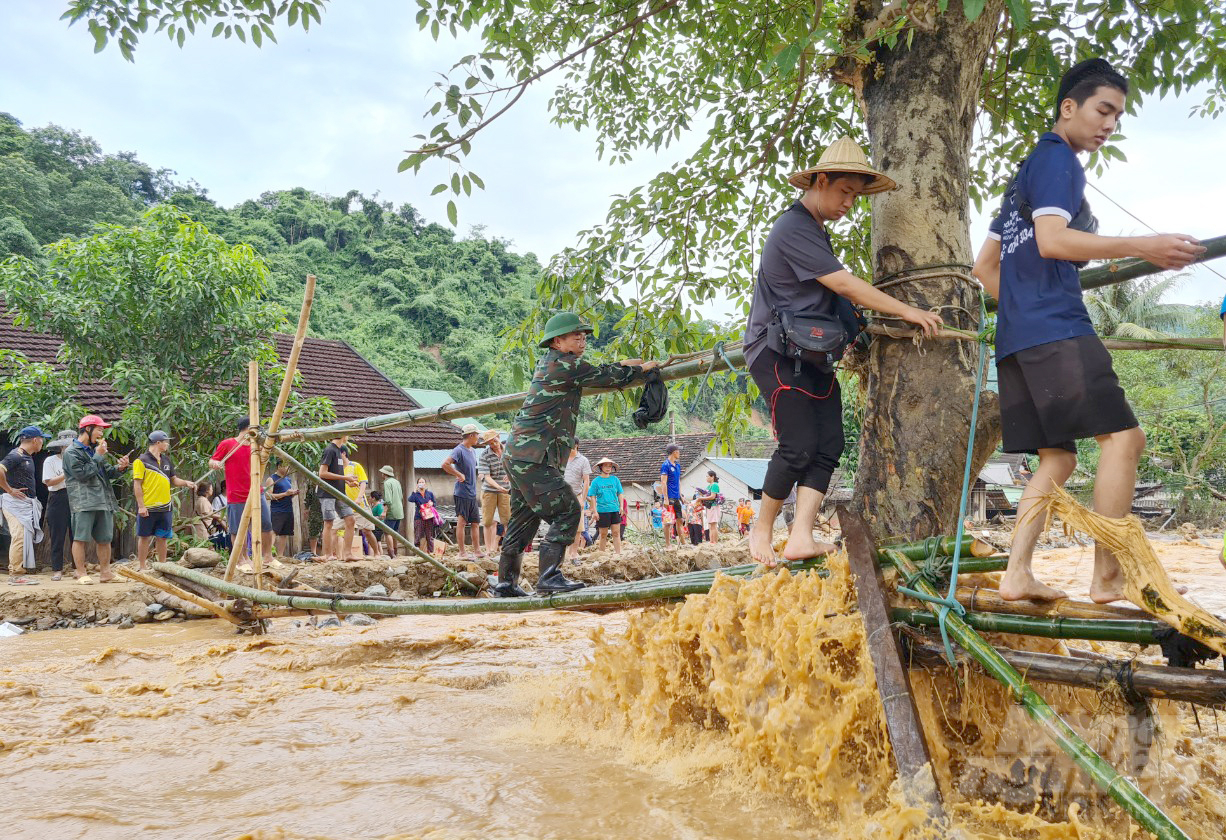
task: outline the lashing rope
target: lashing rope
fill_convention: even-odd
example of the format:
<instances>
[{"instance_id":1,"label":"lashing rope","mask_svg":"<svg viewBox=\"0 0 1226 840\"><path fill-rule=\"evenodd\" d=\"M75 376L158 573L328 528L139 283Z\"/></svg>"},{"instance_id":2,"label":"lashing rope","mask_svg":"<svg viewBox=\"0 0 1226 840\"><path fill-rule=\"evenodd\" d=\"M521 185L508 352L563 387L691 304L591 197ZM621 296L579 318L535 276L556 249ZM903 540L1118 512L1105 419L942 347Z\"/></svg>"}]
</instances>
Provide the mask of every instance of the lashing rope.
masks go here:
<instances>
[{"instance_id":1,"label":"lashing rope","mask_svg":"<svg viewBox=\"0 0 1226 840\"><path fill-rule=\"evenodd\" d=\"M898 590L904 594L937 606L938 625L945 648L946 659L950 665L955 665L955 658L946 623L950 610L954 611L960 617L965 616L967 610L955 599L970 486L970 480L979 409L987 356L986 302L981 290L980 297L980 335L978 343L979 350L972 412L965 457L965 462L954 549L949 565L949 582L946 596L942 598L927 595L913 588L918 579L934 573L936 562L937 543L935 539L929 544L928 557L919 571L909 577Z\"/></svg>"}]
</instances>

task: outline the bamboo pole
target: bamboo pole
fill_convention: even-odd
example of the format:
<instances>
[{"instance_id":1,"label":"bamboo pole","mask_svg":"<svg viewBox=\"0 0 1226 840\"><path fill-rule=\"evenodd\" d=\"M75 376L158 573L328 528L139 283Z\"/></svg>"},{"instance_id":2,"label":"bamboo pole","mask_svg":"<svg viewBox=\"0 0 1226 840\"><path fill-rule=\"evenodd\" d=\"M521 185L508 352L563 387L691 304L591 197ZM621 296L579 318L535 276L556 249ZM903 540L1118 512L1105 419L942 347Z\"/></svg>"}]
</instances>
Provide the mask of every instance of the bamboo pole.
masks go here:
<instances>
[{"instance_id":1,"label":"bamboo pole","mask_svg":"<svg viewBox=\"0 0 1226 840\"><path fill-rule=\"evenodd\" d=\"M954 553L956 538L947 536L941 536L933 538L894 545L880 544L877 554L878 562L890 565L885 553L886 549L900 552L909 559L916 562L924 561L935 546L935 554L944 557L951 557ZM979 558L988 559L999 551L992 545L969 534L964 534L962 541L962 555L964 559Z\"/></svg>"},{"instance_id":2,"label":"bamboo pole","mask_svg":"<svg viewBox=\"0 0 1226 840\"><path fill-rule=\"evenodd\" d=\"M521 408L527 392L520 393L440 406L393 413L318 427L285 430L269 436L280 441L326 440L343 434L358 434L419 424L501 412ZM672 381L727 370L729 361L736 366L743 366L745 361L740 341L726 344L724 354L708 351L694 357L663 364L658 370L663 381ZM584 396L610 392L620 389L609 387L583 389Z\"/></svg>"},{"instance_id":3,"label":"bamboo pole","mask_svg":"<svg viewBox=\"0 0 1226 840\"><path fill-rule=\"evenodd\" d=\"M224 581L198 570L185 568L171 563L155 563L153 567L160 572L182 578L214 589L230 597L247 599L257 604L344 613L372 613L392 615L444 615L523 612L596 606L618 606L676 599L687 595L707 593L718 574L733 577L746 577L761 569L759 563L630 583L591 587L572 592L522 598L501 598L450 600L377 601L345 598L317 598L271 593ZM793 572L812 570L820 574L820 560L794 561L787 566Z\"/></svg>"},{"instance_id":4,"label":"bamboo pole","mask_svg":"<svg viewBox=\"0 0 1226 840\"><path fill-rule=\"evenodd\" d=\"M1226 673L1216 670L1147 665L1125 660L1096 656L1090 659L998 648L997 653L1014 668L1026 674L1029 679L1100 691L1116 685L1141 697L1194 703L1218 709L1226 709ZM933 667L947 666L943 648L934 644L921 644L913 642L910 646L912 664ZM962 648L955 648L955 655L960 663L969 663L984 671Z\"/></svg>"},{"instance_id":5,"label":"bamboo pole","mask_svg":"<svg viewBox=\"0 0 1226 840\"><path fill-rule=\"evenodd\" d=\"M262 508L263 472L264 461L267 456L267 450L264 444L256 446L253 442L250 461L249 522L252 561L256 588L262 588L263 532ZM250 360L248 368L248 402L250 429L257 429L260 421L258 380L259 369L257 360ZM258 519L260 523L258 527L251 527Z\"/></svg>"},{"instance_id":6,"label":"bamboo pole","mask_svg":"<svg viewBox=\"0 0 1226 840\"><path fill-rule=\"evenodd\" d=\"M116 566L115 569L120 575L155 588L198 606L208 611L217 617L242 627L243 623L236 617L216 603L193 593L168 581L161 580L134 569L130 569L125 566Z\"/></svg>"},{"instance_id":7,"label":"bamboo pole","mask_svg":"<svg viewBox=\"0 0 1226 840\"><path fill-rule=\"evenodd\" d=\"M230 555L225 574L226 581L232 580L240 560L246 553L246 545L251 519L252 495L249 491L240 520L239 527L233 539ZM236 440L236 450L239 445Z\"/></svg>"},{"instance_id":8,"label":"bamboo pole","mask_svg":"<svg viewBox=\"0 0 1226 840\"><path fill-rule=\"evenodd\" d=\"M1034 616L1057 616L1069 618L1146 621L1153 619L1152 615L1136 607L1077 601L1065 598L1054 601L1037 601L1026 599L1011 601L1003 599L997 590L976 587L960 586L956 592L956 599L971 611Z\"/></svg>"},{"instance_id":9,"label":"bamboo pole","mask_svg":"<svg viewBox=\"0 0 1226 840\"><path fill-rule=\"evenodd\" d=\"M1162 840L1190 840L1189 836L1139 790L1134 782L1118 772L1089 746L1047 703L1006 660L958 615L948 612L946 618L946 627L952 639L960 645L992 676L1011 689L1014 696L1043 730L1098 786L1118 803L1142 826ZM918 570L912 561L897 551L887 551L888 558L902 576L913 579L915 588L933 598L941 597L937 590L916 574ZM929 609L935 613L938 605L928 604Z\"/></svg>"},{"instance_id":10,"label":"bamboo pole","mask_svg":"<svg viewBox=\"0 0 1226 840\"><path fill-rule=\"evenodd\" d=\"M1166 271L1167 270L1143 260L1135 258L1115 261L1104 265L1080 271L1079 279L1083 289L1092 289ZM1206 250L1194 263L1201 263L1226 255L1226 234L1201 241Z\"/></svg>"},{"instance_id":11,"label":"bamboo pole","mask_svg":"<svg viewBox=\"0 0 1226 840\"><path fill-rule=\"evenodd\" d=\"M1164 350L1179 349L1223 352L1224 348L1220 337L1178 337L1143 339L1112 336L1103 336L1101 340L1107 350ZM867 327L867 333L895 339L914 339L919 333L914 328L889 326L874 322ZM942 327L932 339L976 342L980 339L976 333L946 327Z\"/></svg>"},{"instance_id":12,"label":"bamboo pole","mask_svg":"<svg viewBox=\"0 0 1226 840\"><path fill-rule=\"evenodd\" d=\"M1159 644L1158 639L1169 626L1156 620L1093 619L1000 614L989 612L968 612L963 619L972 628L981 632L1004 633L1050 638L1121 642L1148 645ZM929 611L895 607L891 613L894 620L918 627L937 627L940 621Z\"/></svg>"},{"instance_id":13,"label":"bamboo pole","mask_svg":"<svg viewBox=\"0 0 1226 840\"><path fill-rule=\"evenodd\" d=\"M458 574L431 555L421 550L408 538L392 529L364 508L325 482L318 474L299 461L279 446L273 445L272 451L296 468L309 480L313 482L324 492L349 506L355 513L373 524L384 532L392 536L395 541L409 550L410 554L433 565L458 584L474 592L479 591L479 587Z\"/></svg>"},{"instance_id":14,"label":"bamboo pole","mask_svg":"<svg viewBox=\"0 0 1226 840\"><path fill-rule=\"evenodd\" d=\"M292 386L309 321L315 291L316 279L315 275L307 274L306 281L297 327L286 366L286 370L275 406L268 425L268 435L274 436L279 429L285 407L292 390Z\"/></svg>"}]
</instances>

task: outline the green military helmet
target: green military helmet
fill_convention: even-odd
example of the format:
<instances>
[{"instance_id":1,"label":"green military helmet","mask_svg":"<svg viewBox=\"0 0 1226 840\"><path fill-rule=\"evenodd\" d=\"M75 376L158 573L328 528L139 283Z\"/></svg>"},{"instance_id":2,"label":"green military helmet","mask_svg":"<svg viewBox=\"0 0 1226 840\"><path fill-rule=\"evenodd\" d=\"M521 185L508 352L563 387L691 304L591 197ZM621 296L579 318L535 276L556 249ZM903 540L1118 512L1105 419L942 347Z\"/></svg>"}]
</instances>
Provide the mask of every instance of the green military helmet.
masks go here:
<instances>
[{"instance_id":1,"label":"green military helmet","mask_svg":"<svg viewBox=\"0 0 1226 840\"><path fill-rule=\"evenodd\" d=\"M545 325L544 332L538 346L542 348L547 348L552 339L578 331L583 331L591 334L594 328L585 322L579 315L569 312L560 312L553 315Z\"/></svg>"}]
</instances>

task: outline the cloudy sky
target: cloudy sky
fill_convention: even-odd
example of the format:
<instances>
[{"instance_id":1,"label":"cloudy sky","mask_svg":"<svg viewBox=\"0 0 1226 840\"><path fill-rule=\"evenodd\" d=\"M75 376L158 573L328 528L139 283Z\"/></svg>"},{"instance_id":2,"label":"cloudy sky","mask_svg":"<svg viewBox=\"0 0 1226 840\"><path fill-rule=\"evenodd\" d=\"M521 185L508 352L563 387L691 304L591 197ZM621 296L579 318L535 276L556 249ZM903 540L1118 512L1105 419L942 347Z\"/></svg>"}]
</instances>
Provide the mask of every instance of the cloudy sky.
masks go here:
<instances>
[{"instance_id":1,"label":"cloudy sky","mask_svg":"<svg viewBox=\"0 0 1226 840\"><path fill-rule=\"evenodd\" d=\"M409 202L432 220L445 223L446 196L429 197L440 172L398 175L395 170L414 134L425 131L432 83L470 46L447 40L434 43L414 25L416 4L401 0L333 3L319 26L304 34L300 29L278 31L279 44L265 43L263 49L201 35L179 50L160 35L146 35L130 65L111 46L96 56L87 29L60 21L64 0L4 0L0 5L0 107L31 127L54 123L94 136L107 152L134 151L148 164L175 169L180 180L195 179L226 207L266 191L300 186L332 195L355 189L396 203ZM469 163L488 186L460 204L460 232L483 224L486 234L512 240L517 250L534 252L543 260L572 241L576 231L602 220L609 197L638 185L682 154L644 156L630 165L612 166L596 158L594 136L550 125L545 107L547 88L523 98L517 107L477 138ZM1128 161L1091 180L1109 196L1158 229L1208 237L1226 233L1220 198L1226 194L1226 170L1212 164L1226 147L1226 120L1208 121L1188 116L1199 96L1151 102L1124 126ZM1223 297L1226 282L1201 266L1171 299L1193 303ZM1106 234L1141 234L1149 231L1091 190L1088 194ZM981 242L988 219L975 219L971 240ZM1226 275L1226 259L1213 266Z\"/></svg>"}]
</instances>

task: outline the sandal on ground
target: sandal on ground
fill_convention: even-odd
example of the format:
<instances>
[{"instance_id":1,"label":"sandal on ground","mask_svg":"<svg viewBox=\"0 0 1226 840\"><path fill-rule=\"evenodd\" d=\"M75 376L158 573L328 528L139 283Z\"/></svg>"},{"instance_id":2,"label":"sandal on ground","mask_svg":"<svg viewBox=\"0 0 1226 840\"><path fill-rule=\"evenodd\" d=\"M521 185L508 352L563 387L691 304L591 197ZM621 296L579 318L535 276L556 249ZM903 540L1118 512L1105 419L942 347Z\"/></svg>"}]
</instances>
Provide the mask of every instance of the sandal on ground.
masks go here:
<instances>
[{"instance_id":1,"label":"sandal on ground","mask_svg":"<svg viewBox=\"0 0 1226 840\"><path fill-rule=\"evenodd\" d=\"M52 575L51 580L54 581L62 581L62 573L57 572Z\"/></svg>"},{"instance_id":2,"label":"sandal on ground","mask_svg":"<svg viewBox=\"0 0 1226 840\"><path fill-rule=\"evenodd\" d=\"M88 575L84 575L76 578L76 585L94 585L95 581Z\"/></svg>"},{"instance_id":3,"label":"sandal on ground","mask_svg":"<svg viewBox=\"0 0 1226 840\"><path fill-rule=\"evenodd\" d=\"M237 572L244 574L253 574L254 570L253 566L249 562L244 564L240 564L237 568Z\"/></svg>"},{"instance_id":4,"label":"sandal on ground","mask_svg":"<svg viewBox=\"0 0 1226 840\"><path fill-rule=\"evenodd\" d=\"M120 579L116 577L103 578L99 577L99 583L104 584L115 584L122 583Z\"/></svg>"},{"instance_id":5,"label":"sandal on ground","mask_svg":"<svg viewBox=\"0 0 1226 840\"><path fill-rule=\"evenodd\" d=\"M22 576L10 577L7 585L14 586L23 586L38 585L39 581Z\"/></svg>"}]
</instances>

